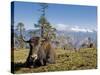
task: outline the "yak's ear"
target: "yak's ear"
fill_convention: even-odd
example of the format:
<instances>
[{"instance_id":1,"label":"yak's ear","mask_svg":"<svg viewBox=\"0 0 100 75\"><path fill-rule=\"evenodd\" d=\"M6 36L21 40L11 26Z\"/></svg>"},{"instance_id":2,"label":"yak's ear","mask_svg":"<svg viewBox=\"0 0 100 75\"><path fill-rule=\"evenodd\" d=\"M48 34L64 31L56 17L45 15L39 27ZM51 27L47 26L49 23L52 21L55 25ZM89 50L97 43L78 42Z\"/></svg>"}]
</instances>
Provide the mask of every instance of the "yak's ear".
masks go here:
<instances>
[{"instance_id":1,"label":"yak's ear","mask_svg":"<svg viewBox=\"0 0 100 75\"><path fill-rule=\"evenodd\" d=\"M40 42L42 42L46 40L44 38L40 38Z\"/></svg>"}]
</instances>

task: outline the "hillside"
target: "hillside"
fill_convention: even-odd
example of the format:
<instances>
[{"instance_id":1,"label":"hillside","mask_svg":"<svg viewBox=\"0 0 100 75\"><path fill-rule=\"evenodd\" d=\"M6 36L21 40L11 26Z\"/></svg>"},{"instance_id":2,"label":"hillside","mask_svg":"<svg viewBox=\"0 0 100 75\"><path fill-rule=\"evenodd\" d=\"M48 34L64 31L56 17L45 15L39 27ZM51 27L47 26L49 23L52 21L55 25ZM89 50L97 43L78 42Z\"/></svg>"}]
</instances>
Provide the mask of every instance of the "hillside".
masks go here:
<instances>
[{"instance_id":1,"label":"hillside","mask_svg":"<svg viewBox=\"0 0 100 75\"><path fill-rule=\"evenodd\" d=\"M64 71L73 70L77 70L92 69L96 69L97 67L97 50L94 48L83 48L85 49L80 49L82 50L75 52L77 51L67 50L57 49L56 52L57 56L56 57L56 63L54 64L48 64L47 66L43 66L35 68L26 68L24 65L24 63L26 59L28 54L28 50L25 49L17 50L14 51L14 61L15 69L15 73L27 73L38 72L42 72L57 71Z\"/></svg>"}]
</instances>

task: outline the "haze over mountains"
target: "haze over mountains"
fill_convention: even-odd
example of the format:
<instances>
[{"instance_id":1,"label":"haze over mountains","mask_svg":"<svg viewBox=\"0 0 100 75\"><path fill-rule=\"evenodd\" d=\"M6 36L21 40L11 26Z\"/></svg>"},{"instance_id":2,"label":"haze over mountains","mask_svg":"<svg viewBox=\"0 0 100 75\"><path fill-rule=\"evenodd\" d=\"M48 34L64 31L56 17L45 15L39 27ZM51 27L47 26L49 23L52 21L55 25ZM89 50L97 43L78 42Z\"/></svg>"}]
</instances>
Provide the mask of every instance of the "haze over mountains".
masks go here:
<instances>
[{"instance_id":1,"label":"haze over mountains","mask_svg":"<svg viewBox=\"0 0 100 75\"><path fill-rule=\"evenodd\" d=\"M93 42L93 43L97 44L97 31L95 30L90 30L86 29L88 30L84 29L83 30L79 29L76 28L75 30L75 28L73 29L73 27L71 31L71 29L63 30L57 30L56 32L56 36L57 36L55 40L61 41L59 42L63 44L62 45L66 44L69 36L71 39L74 39L70 42L74 45L72 46L75 47L79 48L81 46L79 45L83 43L80 42L85 41L89 36ZM29 40L32 36L40 36L40 29L28 29L30 30L25 30L23 33L24 38L25 40ZM18 36L19 35L19 31L15 30L14 29L14 34L15 32ZM60 37L64 37L64 41L65 39L64 43L65 42L64 44L61 40L62 38ZM31 34L29 33L31 32L37 32L34 34L35 33Z\"/></svg>"},{"instance_id":2,"label":"haze over mountains","mask_svg":"<svg viewBox=\"0 0 100 75\"><path fill-rule=\"evenodd\" d=\"M95 42L97 39L97 31L95 30L90 30L86 29L88 30L83 29L83 30L78 29L76 30L74 29L70 30L72 29L69 29L65 30L57 30L56 33L57 37L62 36L68 37L67 36L73 37L78 40L83 40L85 38L89 37L92 38ZM26 39L30 39L31 36L32 38L31 34L29 34L30 31L34 32L35 30L36 32L36 30L29 29L29 30L24 31L23 34L25 38ZM36 36L40 36L40 30L38 30L37 31L35 35ZM19 32L15 30L15 34L16 32L18 36L19 34Z\"/></svg>"}]
</instances>

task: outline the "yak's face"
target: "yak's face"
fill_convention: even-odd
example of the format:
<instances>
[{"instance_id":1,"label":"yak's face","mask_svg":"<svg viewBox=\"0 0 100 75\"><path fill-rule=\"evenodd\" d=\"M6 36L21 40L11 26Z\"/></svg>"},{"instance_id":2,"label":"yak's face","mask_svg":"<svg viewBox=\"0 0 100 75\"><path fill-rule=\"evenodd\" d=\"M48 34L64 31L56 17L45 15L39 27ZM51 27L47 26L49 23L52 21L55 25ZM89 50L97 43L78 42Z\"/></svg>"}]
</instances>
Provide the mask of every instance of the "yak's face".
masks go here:
<instances>
[{"instance_id":1,"label":"yak's face","mask_svg":"<svg viewBox=\"0 0 100 75\"><path fill-rule=\"evenodd\" d=\"M33 44L34 44L34 46L38 45L39 43L39 41L40 37L33 37L30 39L30 43Z\"/></svg>"}]
</instances>

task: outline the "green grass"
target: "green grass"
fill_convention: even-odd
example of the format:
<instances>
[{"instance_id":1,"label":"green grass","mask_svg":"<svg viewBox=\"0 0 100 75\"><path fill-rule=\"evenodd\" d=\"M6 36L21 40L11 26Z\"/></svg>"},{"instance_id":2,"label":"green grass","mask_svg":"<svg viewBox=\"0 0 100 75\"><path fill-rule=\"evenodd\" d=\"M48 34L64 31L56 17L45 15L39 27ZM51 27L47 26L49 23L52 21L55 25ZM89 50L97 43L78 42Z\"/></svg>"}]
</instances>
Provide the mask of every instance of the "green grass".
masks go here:
<instances>
[{"instance_id":1,"label":"green grass","mask_svg":"<svg viewBox=\"0 0 100 75\"><path fill-rule=\"evenodd\" d=\"M56 52L57 56L56 54L56 64L48 64L47 66L43 66L36 68L29 68L21 67L20 64L18 69L15 69L15 73L28 73L37 72L41 72L56 71L62 71L73 70L77 70L92 69L96 69L97 67L97 50L94 48L85 48L83 49L79 50L81 51L74 52L76 51L67 50L57 49ZM16 64L20 63L24 63L28 55L28 50L24 49L22 49L14 51L14 63ZM17 67L18 66L14 67L17 68Z\"/></svg>"}]
</instances>

